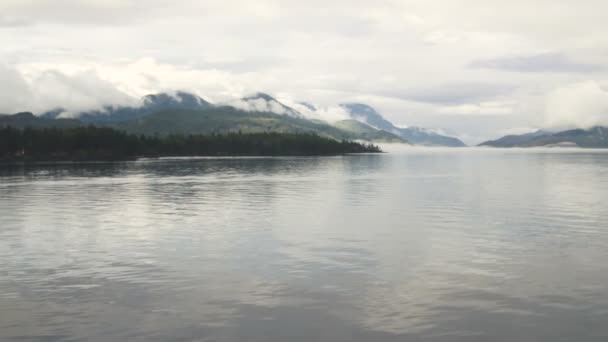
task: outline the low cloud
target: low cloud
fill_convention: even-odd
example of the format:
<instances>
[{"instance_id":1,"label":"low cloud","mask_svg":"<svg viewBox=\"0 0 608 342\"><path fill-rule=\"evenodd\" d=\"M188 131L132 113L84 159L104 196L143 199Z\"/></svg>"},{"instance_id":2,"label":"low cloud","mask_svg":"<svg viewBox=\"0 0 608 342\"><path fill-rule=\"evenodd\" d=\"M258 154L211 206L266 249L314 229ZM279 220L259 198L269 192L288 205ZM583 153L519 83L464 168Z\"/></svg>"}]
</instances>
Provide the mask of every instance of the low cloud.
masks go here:
<instances>
[{"instance_id":1,"label":"low cloud","mask_svg":"<svg viewBox=\"0 0 608 342\"><path fill-rule=\"evenodd\" d=\"M598 82L594 81L587 81L576 83L561 87L548 94L546 100L544 123L546 128L555 129L584 128L589 128L598 125L608 125L608 90L602 88Z\"/></svg>"},{"instance_id":2,"label":"low cloud","mask_svg":"<svg viewBox=\"0 0 608 342\"><path fill-rule=\"evenodd\" d=\"M5 66L0 66L0 77L3 81L3 90L0 94L0 113L12 113L20 111L28 111L39 113L56 108L63 108L70 113L98 109L108 105L133 105L137 103L136 99L118 90L116 86L108 81L103 79L93 70L80 71L70 74L55 70L47 70L37 73L28 75L13 67Z\"/></svg>"},{"instance_id":3,"label":"low cloud","mask_svg":"<svg viewBox=\"0 0 608 342\"><path fill-rule=\"evenodd\" d=\"M282 115L286 115L291 114L291 111L287 108L283 106L278 102L274 101L268 101L261 98L255 99L246 99L248 100L241 99L233 101L230 101L226 104L236 108L251 112L269 112Z\"/></svg>"},{"instance_id":4,"label":"low cloud","mask_svg":"<svg viewBox=\"0 0 608 342\"><path fill-rule=\"evenodd\" d=\"M309 104L295 103L291 103L290 106L296 110L309 119L313 119L326 121L331 123L343 120L346 120L351 118L349 114L345 109L340 106L336 105L328 106L320 106L316 105L311 108Z\"/></svg>"},{"instance_id":5,"label":"low cloud","mask_svg":"<svg viewBox=\"0 0 608 342\"><path fill-rule=\"evenodd\" d=\"M500 58L476 61L471 64L471 67L476 68L493 69L505 71L528 73L551 72L564 72L569 73L592 72L602 70L601 66L592 64L582 63L574 61L562 54L551 53L549 54L542 54L527 56Z\"/></svg>"},{"instance_id":6,"label":"low cloud","mask_svg":"<svg viewBox=\"0 0 608 342\"><path fill-rule=\"evenodd\" d=\"M464 104L452 106L445 106L437 108L437 113L441 114L458 115L508 115L513 113L513 108L508 104L503 103L499 102L482 102L478 104Z\"/></svg>"},{"instance_id":7,"label":"low cloud","mask_svg":"<svg viewBox=\"0 0 608 342\"><path fill-rule=\"evenodd\" d=\"M23 77L23 75L15 69L4 65L0 64L0 80L2 80L2 91L0 91L0 113L11 113L24 110L28 104L31 94L29 85Z\"/></svg>"},{"instance_id":8,"label":"low cloud","mask_svg":"<svg viewBox=\"0 0 608 342\"><path fill-rule=\"evenodd\" d=\"M0 15L0 28L13 28L18 27L27 26L30 24L28 21L21 17L10 16Z\"/></svg>"}]
</instances>

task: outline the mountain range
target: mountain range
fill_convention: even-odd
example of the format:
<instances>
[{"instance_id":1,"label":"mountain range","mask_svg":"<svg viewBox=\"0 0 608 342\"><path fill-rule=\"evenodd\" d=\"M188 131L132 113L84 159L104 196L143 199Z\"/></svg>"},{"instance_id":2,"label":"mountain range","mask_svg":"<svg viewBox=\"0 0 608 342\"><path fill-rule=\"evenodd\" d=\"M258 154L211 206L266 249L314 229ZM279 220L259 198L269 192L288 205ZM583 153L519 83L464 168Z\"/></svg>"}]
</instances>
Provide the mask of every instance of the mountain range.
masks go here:
<instances>
[{"instance_id":1,"label":"mountain range","mask_svg":"<svg viewBox=\"0 0 608 342\"><path fill-rule=\"evenodd\" d=\"M139 106L106 106L99 110L76 113L68 113L60 108L36 115L26 112L9 115L0 115L0 126L43 128L49 127L70 128L89 125L106 126L134 133L148 135L193 134L217 134L233 132L255 133L266 132L299 133L314 133L320 136L340 140L361 140L371 142L399 143L432 146L448 146L455 147L466 146L461 140L418 127L398 127L386 119L372 107L361 103L347 103L339 105L349 118L333 122L329 122L305 116L297 110L282 103L268 94L259 93L228 103L215 105L196 95L185 92L177 92L173 94L163 93L148 95L142 98ZM558 132L553 132L542 130L519 135L508 135L495 140L487 141L477 145L487 147L528 147L543 146L597 148L608 148L608 128L599 126L588 129L574 129ZM314 113L318 110L315 105L300 101L299 105Z\"/></svg>"},{"instance_id":2,"label":"mountain range","mask_svg":"<svg viewBox=\"0 0 608 342\"><path fill-rule=\"evenodd\" d=\"M231 132L267 132L272 131L289 133L300 132L311 132L326 137L337 139L362 140L371 142L410 143L421 145L454 146L466 146L460 140L442 135L420 128L403 128L397 127L368 105L352 103L340 105L350 117L345 120L330 122L310 118L265 93L259 93L223 104L213 104L194 94L180 91L173 94L165 93L147 95L141 99L139 106L106 106L99 110L68 114L64 109L58 108L36 116L21 114L12 118L0 117L0 125L6 125L11 121L12 125L41 127L50 126L69 126L91 124L107 126L140 134L201 134ZM302 101L300 104L311 110L316 111L316 106ZM63 118L68 115L71 119Z\"/></svg>"},{"instance_id":3,"label":"mountain range","mask_svg":"<svg viewBox=\"0 0 608 342\"><path fill-rule=\"evenodd\" d=\"M519 135L508 135L496 140L486 141L478 146L509 148L510 147L570 147L595 148L608 148L608 128L597 126L589 129L575 129L558 132L551 132L539 130L535 132Z\"/></svg>"}]
</instances>

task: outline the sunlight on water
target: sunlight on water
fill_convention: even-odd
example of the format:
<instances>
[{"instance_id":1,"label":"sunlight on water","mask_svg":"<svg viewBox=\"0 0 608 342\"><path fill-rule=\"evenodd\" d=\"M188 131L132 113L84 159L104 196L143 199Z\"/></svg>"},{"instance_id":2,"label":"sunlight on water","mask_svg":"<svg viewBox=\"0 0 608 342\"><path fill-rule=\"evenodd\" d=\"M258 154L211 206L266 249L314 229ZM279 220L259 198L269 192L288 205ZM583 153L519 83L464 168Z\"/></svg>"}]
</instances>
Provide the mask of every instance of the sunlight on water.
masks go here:
<instances>
[{"instance_id":1,"label":"sunlight on water","mask_svg":"<svg viewBox=\"0 0 608 342\"><path fill-rule=\"evenodd\" d=\"M247 158L156 160L108 164L4 167L0 171L0 340L180 341L185 340L222 341L474 341L604 341L608 340L608 155L605 151L559 150L463 150L408 148L391 154L317 158Z\"/></svg>"}]
</instances>

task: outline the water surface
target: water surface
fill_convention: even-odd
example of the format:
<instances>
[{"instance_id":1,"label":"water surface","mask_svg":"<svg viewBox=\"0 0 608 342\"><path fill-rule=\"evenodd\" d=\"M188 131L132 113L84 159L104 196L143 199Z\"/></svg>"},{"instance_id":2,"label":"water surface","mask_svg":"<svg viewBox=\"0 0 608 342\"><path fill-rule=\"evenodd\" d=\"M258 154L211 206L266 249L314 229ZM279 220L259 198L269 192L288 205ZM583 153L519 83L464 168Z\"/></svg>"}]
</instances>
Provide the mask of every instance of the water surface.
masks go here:
<instances>
[{"instance_id":1,"label":"water surface","mask_svg":"<svg viewBox=\"0 0 608 342\"><path fill-rule=\"evenodd\" d=\"M575 150L445 150L409 149L400 153L318 158L246 158L155 160L107 164L0 167L0 341L479 341L608 341L608 152Z\"/></svg>"}]
</instances>

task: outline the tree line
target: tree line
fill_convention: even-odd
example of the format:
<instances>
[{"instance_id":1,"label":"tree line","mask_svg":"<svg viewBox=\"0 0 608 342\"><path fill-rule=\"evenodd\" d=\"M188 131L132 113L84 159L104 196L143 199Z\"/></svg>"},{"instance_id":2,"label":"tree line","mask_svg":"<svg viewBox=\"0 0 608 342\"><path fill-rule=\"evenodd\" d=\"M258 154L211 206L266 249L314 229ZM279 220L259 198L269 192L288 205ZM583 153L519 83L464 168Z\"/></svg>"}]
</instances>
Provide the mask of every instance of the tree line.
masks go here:
<instances>
[{"instance_id":1,"label":"tree line","mask_svg":"<svg viewBox=\"0 0 608 342\"><path fill-rule=\"evenodd\" d=\"M71 128L28 128L20 129L8 126L0 129L0 161L58 161L65 160L82 161L129 160L141 157L190 156L290 156L337 155L351 153L376 153L381 152L378 146L343 140L339 141L307 133L237 133L202 135L179 135L155 136L129 134L112 128L90 126Z\"/></svg>"}]
</instances>

